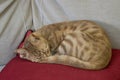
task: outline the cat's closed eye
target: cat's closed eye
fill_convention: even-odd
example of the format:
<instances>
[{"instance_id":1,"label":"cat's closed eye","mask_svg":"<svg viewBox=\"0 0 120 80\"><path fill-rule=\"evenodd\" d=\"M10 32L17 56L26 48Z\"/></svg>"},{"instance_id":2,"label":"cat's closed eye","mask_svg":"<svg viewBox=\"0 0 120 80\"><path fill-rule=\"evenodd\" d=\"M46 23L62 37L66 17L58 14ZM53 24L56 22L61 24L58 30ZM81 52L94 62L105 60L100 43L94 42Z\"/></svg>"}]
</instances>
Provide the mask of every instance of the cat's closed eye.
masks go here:
<instances>
[{"instance_id":1,"label":"cat's closed eye","mask_svg":"<svg viewBox=\"0 0 120 80\"><path fill-rule=\"evenodd\" d=\"M40 38L35 37L36 40L40 40Z\"/></svg>"}]
</instances>

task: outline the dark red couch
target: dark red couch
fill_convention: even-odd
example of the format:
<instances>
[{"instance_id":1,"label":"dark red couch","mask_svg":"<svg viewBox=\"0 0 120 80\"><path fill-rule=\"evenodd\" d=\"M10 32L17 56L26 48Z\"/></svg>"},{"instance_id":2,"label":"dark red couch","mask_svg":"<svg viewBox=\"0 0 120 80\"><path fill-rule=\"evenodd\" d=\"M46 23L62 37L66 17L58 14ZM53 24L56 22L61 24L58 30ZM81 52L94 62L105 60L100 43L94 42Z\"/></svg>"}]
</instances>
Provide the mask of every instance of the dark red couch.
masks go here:
<instances>
[{"instance_id":1,"label":"dark red couch","mask_svg":"<svg viewBox=\"0 0 120 80\"><path fill-rule=\"evenodd\" d=\"M33 63L29 61L21 59L17 56L9 62L6 66L2 71L0 74L0 80L120 80L120 50L113 49L112 51L113 53L112 59L108 67L102 70L94 71L84 70L80 69L67 66L54 64L45 64ZM29 31L28 33L30 33Z\"/></svg>"}]
</instances>

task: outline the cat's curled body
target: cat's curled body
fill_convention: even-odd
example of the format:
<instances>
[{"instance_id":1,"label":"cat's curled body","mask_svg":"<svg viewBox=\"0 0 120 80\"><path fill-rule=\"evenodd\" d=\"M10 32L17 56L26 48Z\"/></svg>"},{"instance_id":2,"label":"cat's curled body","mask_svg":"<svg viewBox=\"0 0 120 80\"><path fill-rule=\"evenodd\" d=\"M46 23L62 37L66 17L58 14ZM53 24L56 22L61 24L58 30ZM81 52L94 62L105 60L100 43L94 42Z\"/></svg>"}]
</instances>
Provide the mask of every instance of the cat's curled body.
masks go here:
<instances>
[{"instance_id":1,"label":"cat's curled body","mask_svg":"<svg viewBox=\"0 0 120 80\"><path fill-rule=\"evenodd\" d=\"M31 34L26 40L23 48L17 50L17 51L20 55L22 59L23 58L30 60L34 62L47 63L53 63L67 65L79 68L93 70L97 70L105 68L108 64L111 58L111 44L106 34L102 28L94 22L86 20L82 20L78 21L74 21L64 22L53 24L47 25L39 29Z\"/></svg>"}]
</instances>

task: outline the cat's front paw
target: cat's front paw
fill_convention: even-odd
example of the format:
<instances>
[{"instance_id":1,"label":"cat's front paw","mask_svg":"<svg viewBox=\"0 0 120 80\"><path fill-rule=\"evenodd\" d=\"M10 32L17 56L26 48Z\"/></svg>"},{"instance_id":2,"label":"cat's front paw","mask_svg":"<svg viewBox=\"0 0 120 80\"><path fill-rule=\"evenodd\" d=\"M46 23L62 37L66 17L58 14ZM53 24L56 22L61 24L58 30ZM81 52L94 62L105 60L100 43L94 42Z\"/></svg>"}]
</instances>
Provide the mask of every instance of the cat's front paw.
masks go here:
<instances>
[{"instance_id":1,"label":"cat's front paw","mask_svg":"<svg viewBox=\"0 0 120 80\"><path fill-rule=\"evenodd\" d=\"M47 57L42 59L38 62L41 63L47 63L48 61Z\"/></svg>"},{"instance_id":2,"label":"cat's front paw","mask_svg":"<svg viewBox=\"0 0 120 80\"><path fill-rule=\"evenodd\" d=\"M32 59L29 61L35 62L39 62L39 60L37 59Z\"/></svg>"}]
</instances>

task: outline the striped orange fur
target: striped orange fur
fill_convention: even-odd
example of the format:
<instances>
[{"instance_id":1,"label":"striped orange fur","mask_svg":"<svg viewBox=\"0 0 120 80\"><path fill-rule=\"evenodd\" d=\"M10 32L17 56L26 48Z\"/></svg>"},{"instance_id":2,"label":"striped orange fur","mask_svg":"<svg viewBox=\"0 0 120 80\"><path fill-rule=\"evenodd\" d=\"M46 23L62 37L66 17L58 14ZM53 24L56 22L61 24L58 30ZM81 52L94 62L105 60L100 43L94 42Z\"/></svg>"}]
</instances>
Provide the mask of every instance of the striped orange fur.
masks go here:
<instances>
[{"instance_id":1,"label":"striped orange fur","mask_svg":"<svg viewBox=\"0 0 120 80\"><path fill-rule=\"evenodd\" d=\"M111 44L104 30L97 24L91 21L85 20L82 20L78 21L74 21L64 22L47 25L44 26L31 34L26 40L23 48L17 50L18 53L20 54L21 58L27 59L34 62L45 63L51 63L67 65L79 68L93 70L97 70L105 68L108 65L111 58Z\"/></svg>"}]
</instances>

